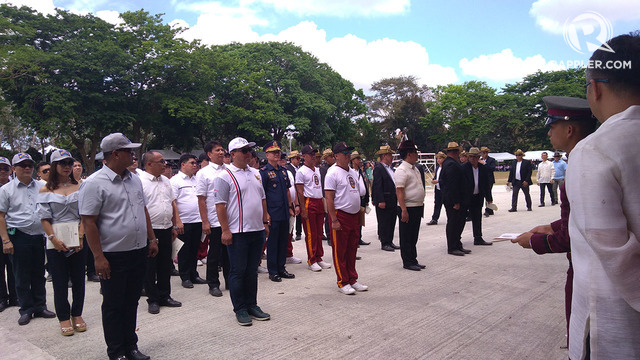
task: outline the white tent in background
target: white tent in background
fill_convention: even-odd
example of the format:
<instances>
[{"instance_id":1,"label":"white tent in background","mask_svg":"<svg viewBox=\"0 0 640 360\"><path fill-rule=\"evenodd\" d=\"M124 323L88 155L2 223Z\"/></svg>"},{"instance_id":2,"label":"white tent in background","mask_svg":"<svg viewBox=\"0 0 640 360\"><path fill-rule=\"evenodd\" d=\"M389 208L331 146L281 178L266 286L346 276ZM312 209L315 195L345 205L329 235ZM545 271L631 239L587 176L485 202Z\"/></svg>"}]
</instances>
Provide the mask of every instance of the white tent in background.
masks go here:
<instances>
[{"instance_id":1,"label":"white tent in background","mask_svg":"<svg viewBox=\"0 0 640 360\"><path fill-rule=\"evenodd\" d=\"M543 152L546 152L549 160L553 160L554 151L544 150L538 150L536 151L529 151L525 152L524 159L526 159L532 161L542 161L542 160L541 156Z\"/></svg>"},{"instance_id":2,"label":"white tent in background","mask_svg":"<svg viewBox=\"0 0 640 360\"><path fill-rule=\"evenodd\" d=\"M503 152L499 153L489 153L489 156L495 159L496 159L497 162L502 162L516 159L515 155L506 152Z\"/></svg>"}]
</instances>

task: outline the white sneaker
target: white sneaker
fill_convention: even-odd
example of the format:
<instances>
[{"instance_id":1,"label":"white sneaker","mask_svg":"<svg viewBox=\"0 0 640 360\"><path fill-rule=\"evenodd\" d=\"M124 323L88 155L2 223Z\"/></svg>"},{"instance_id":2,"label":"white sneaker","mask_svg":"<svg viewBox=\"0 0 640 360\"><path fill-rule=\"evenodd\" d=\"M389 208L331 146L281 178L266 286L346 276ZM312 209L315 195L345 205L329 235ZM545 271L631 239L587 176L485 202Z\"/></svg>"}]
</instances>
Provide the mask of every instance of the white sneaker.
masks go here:
<instances>
[{"instance_id":1,"label":"white sneaker","mask_svg":"<svg viewBox=\"0 0 640 360\"><path fill-rule=\"evenodd\" d=\"M261 266L258 266L258 268L257 272L260 273L268 273L268 271L265 267Z\"/></svg>"},{"instance_id":2,"label":"white sneaker","mask_svg":"<svg viewBox=\"0 0 640 360\"><path fill-rule=\"evenodd\" d=\"M287 257L286 259L286 263L291 264L299 264L303 261L301 259L294 256L290 257Z\"/></svg>"},{"instance_id":3,"label":"white sneaker","mask_svg":"<svg viewBox=\"0 0 640 360\"><path fill-rule=\"evenodd\" d=\"M338 289L338 291L346 295L351 295L355 294L356 290L350 285L348 284Z\"/></svg>"},{"instance_id":4,"label":"white sneaker","mask_svg":"<svg viewBox=\"0 0 640 360\"><path fill-rule=\"evenodd\" d=\"M203 266L204 265L202 261L201 260L197 260L197 266Z\"/></svg>"},{"instance_id":5,"label":"white sneaker","mask_svg":"<svg viewBox=\"0 0 640 360\"><path fill-rule=\"evenodd\" d=\"M206 257L200 260L203 264L207 264L207 258Z\"/></svg>"},{"instance_id":6,"label":"white sneaker","mask_svg":"<svg viewBox=\"0 0 640 360\"><path fill-rule=\"evenodd\" d=\"M317 272L322 270L321 266L317 263L313 263L313 264L309 266L309 269L312 271Z\"/></svg>"},{"instance_id":7,"label":"white sneaker","mask_svg":"<svg viewBox=\"0 0 640 360\"><path fill-rule=\"evenodd\" d=\"M352 285L351 285L353 289L360 292L369 290L368 289L368 286L362 284L358 282L357 282Z\"/></svg>"},{"instance_id":8,"label":"white sneaker","mask_svg":"<svg viewBox=\"0 0 640 360\"><path fill-rule=\"evenodd\" d=\"M323 269L327 269L331 268L331 264L328 263L323 261L320 261L316 263Z\"/></svg>"}]
</instances>

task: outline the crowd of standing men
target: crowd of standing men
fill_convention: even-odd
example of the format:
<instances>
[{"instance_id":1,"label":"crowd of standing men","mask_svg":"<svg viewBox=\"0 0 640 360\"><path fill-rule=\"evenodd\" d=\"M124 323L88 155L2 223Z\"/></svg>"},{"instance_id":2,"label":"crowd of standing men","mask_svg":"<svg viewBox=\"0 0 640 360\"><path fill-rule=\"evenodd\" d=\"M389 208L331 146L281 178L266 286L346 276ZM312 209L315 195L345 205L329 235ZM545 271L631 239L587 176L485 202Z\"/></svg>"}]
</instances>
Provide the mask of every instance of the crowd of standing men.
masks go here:
<instances>
[{"instance_id":1,"label":"crowd of standing men","mask_svg":"<svg viewBox=\"0 0 640 360\"><path fill-rule=\"evenodd\" d=\"M350 296L370 288L360 282L356 268L357 246L369 244L360 238L369 196L376 210L382 251L400 250L403 268L417 272L427 267L419 263L416 246L424 212L425 170L418 162L418 150L412 140L403 140L397 150L402 162L392 169L393 150L385 144L377 153L381 161L374 167L372 183L360 167L361 156L343 141L321 153L310 145L302 146L303 163L297 151L290 152L288 166L280 144L273 140L263 146L268 164L256 169L255 143L236 137L225 147L215 140L204 145L208 165L198 170L198 157L185 153L180 160L180 172L170 180L163 175L167 165L160 152L146 152L141 159L145 171L136 170L134 150L142 146L115 132L101 140L105 166L82 182L76 174L74 160L68 150L55 150L49 164L38 164L37 171L46 182L32 179L35 163L27 153L16 154L11 161L0 156L0 235L3 247L1 281L0 310L19 305L19 325L27 325L34 317L58 318L64 337L88 330L82 318L85 266L91 263L100 282L102 297L102 325L110 359L150 359L137 348L136 321L138 302L144 289L150 314L159 314L161 306L178 307L182 304L171 297L172 247L179 236L184 244L178 254L178 271L184 288L194 288L194 284L208 284L211 296L223 297L219 273L221 267L238 325L271 319L257 304L259 263L266 243L269 279L275 282L296 277L286 270L286 263L297 262L291 252L296 215L305 234L308 269L316 273L334 267L339 292ZM561 218L552 224L538 226L511 241L540 254L565 251L570 261L566 289L569 356L574 359L597 358L634 359L640 357L640 222L640 192L635 182L640 170L631 150L640 135L640 34L619 36L607 42L614 52L598 50L592 56L593 64L628 60L634 67L617 69L594 66L587 69L587 100L545 96L551 145L572 154L568 165L558 159L548 165L545 158L537 179L541 189L540 206L544 206L544 190L549 188L552 205L561 202ZM486 205L484 217L493 215L492 193L494 160L488 157L489 149L472 147L466 152L452 141L437 156L434 214L427 225L436 225L443 205L447 214L447 253L458 257L472 253L463 246L461 235L468 218L473 224L473 245L492 245L482 238L482 207ZM527 210L531 211L532 166L518 149L508 179L514 190L510 212L516 212L518 191L524 192ZM53 280L55 314L46 307L45 280L45 253ZM198 250L206 236L209 242L206 280L197 273ZM324 261L323 234L331 244L333 264ZM399 221L399 247L393 243L395 222ZM94 258L86 263L87 243ZM68 301L68 287L73 291L72 305ZM594 117L603 123L596 131ZM16 177L9 182L10 170Z\"/></svg>"}]
</instances>

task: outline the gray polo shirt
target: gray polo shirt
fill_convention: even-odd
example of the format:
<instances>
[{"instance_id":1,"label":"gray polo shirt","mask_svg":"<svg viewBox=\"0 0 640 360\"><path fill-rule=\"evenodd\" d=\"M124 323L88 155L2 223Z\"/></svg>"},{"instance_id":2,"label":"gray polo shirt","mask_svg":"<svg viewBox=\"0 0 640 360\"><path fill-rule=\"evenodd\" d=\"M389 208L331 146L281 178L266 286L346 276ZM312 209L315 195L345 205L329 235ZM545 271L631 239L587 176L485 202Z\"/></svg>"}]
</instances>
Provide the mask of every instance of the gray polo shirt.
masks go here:
<instances>
[{"instance_id":1,"label":"gray polo shirt","mask_svg":"<svg viewBox=\"0 0 640 360\"><path fill-rule=\"evenodd\" d=\"M37 199L40 188L46 184L38 180L32 180L27 186L18 180L18 178L15 178L0 188L0 212L4 212L7 228L15 228L29 235L42 235L44 232L41 224L40 217L36 210Z\"/></svg>"},{"instance_id":2,"label":"gray polo shirt","mask_svg":"<svg viewBox=\"0 0 640 360\"><path fill-rule=\"evenodd\" d=\"M142 184L138 176L134 176L127 170L123 178L106 166L84 180L80 187L79 194L79 215L98 215L97 224L100 234L101 247L104 252L121 252L139 249L147 246L147 233L146 220L144 211L147 201L143 191Z\"/></svg>"}]
</instances>

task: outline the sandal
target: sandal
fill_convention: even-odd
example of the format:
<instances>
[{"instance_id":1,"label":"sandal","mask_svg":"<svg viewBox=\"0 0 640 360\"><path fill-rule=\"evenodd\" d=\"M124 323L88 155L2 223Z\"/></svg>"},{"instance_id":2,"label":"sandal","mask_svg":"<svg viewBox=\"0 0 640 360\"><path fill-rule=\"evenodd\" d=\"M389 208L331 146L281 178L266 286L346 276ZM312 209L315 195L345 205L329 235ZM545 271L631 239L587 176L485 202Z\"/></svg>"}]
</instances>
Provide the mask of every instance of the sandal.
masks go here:
<instances>
[{"instance_id":1,"label":"sandal","mask_svg":"<svg viewBox=\"0 0 640 360\"><path fill-rule=\"evenodd\" d=\"M62 335L65 336L69 336L74 335L74 330L73 326L67 327L62 325L62 321L60 324L61 324L60 330Z\"/></svg>"},{"instance_id":2,"label":"sandal","mask_svg":"<svg viewBox=\"0 0 640 360\"><path fill-rule=\"evenodd\" d=\"M83 321L77 324L75 319L72 319L73 328L74 328L76 332L85 332L87 329L86 323ZM79 317L80 319L82 318L80 317Z\"/></svg>"}]
</instances>

